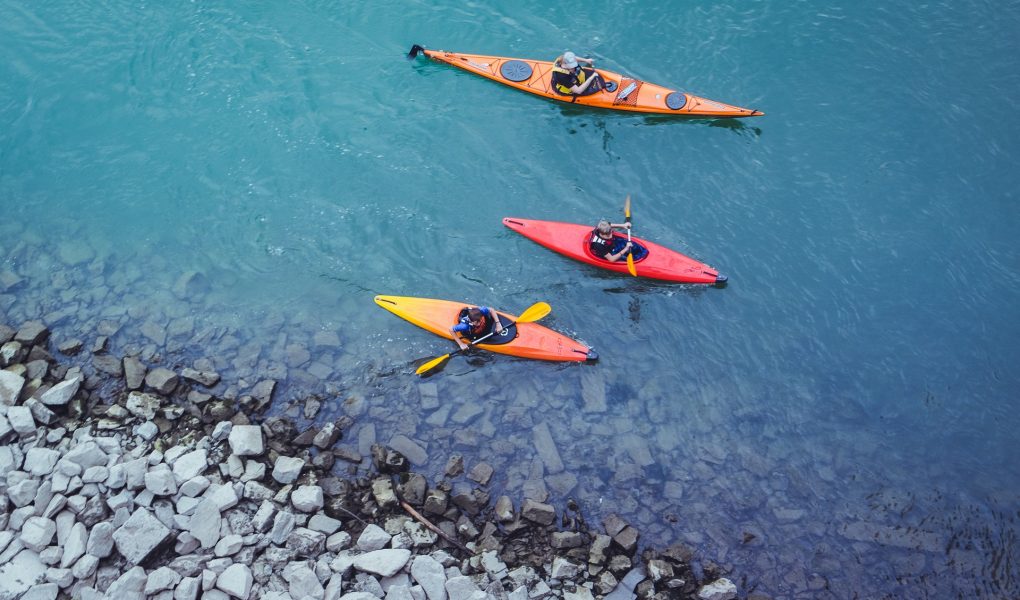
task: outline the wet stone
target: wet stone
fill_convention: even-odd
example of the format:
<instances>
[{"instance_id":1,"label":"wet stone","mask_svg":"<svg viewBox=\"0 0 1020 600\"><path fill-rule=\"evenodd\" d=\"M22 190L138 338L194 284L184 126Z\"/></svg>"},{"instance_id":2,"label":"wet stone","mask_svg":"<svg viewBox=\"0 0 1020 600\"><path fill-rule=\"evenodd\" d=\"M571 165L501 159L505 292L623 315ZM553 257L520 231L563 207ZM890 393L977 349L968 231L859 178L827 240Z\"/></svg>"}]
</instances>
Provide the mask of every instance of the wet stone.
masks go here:
<instances>
[{"instance_id":1,"label":"wet stone","mask_svg":"<svg viewBox=\"0 0 1020 600\"><path fill-rule=\"evenodd\" d=\"M102 354L94 356L93 357L92 361L95 368L114 377L118 378L122 376L123 372L121 360L109 355Z\"/></svg>"},{"instance_id":2,"label":"wet stone","mask_svg":"<svg viewBox=\"0 0 1020 600\"><path fill-rule=\"evenodd\" d=\"M455 454L449 459L444 470L445 475L452 478L458 476L464 472L464 465L463 456L459 454Z\"/></svg>"},{"instance_id":3,"label":"wet stone","mask_svg":"<svg viewBox=\"0 0 1020 600\"><path fill-rule=\"evenodd\" d=\"M217 372L202 371L191 368L184 368L181 373L181 377L187 380L198 384L208 388L214 387L220 380L220 376Z\"/></svg>"},{"instance_id":4,"label":"wet stone","mask_svg":"<svg viewBox=\"0 0 1020 600\"><path fill-rule=\"evenodd\" d=\"M468 478L477 482L481 485L486 485L492 477L495 469L487 463L483 462L474 466L467 476Z\"/></svg>"},{"instance_id":5,"label":"wet stone","mask_svg":"<svg viewBox=\"0 0 1020 600\"><path fill-rule=\"evenodd\" d=\"M145 376L145 384L163 395L169 395L176 389L178 382L178 376L172 371L162 367L158 367L148 372Z\"/></svg>"},{"instance_id":6,"label":"wet stone","mask_svg":"<svg viewBox=\"0 0 1020 600\"><path fill-rule=\"evenodd\" d=\"M50 333L48 328L40 321L28 321L19 328L14 337L14 341L18 342L24 346L33 346L41 343L48 339Z\"/></svg>"},{"instance_id":7,"label":"wet stone","mask_svg":"<svg viewBox=\"0 0 1020 600\"><path fill-rule=\"evenodd\" d=\"M556 515L554 507L548 504L537 502L528 498L522 505L521 514L523 518L542 525L550 525L555 521Z\"/></svg>"}]
</instances>

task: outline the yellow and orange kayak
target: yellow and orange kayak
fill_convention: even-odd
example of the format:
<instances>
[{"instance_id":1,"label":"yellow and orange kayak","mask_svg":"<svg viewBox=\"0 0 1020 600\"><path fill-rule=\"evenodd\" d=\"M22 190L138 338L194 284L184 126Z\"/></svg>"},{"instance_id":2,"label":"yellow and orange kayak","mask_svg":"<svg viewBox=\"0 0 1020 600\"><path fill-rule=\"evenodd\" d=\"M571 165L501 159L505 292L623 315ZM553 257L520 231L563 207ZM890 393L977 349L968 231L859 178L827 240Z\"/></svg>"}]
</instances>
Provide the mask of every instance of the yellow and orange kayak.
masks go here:
<instances>
[{"instance_id":1,"label":"yellow and orange kayak","mask_svg":"<svg viewBox=\"0 0 1020 600\"><path fill-rule=\"evenodd\" d=\"M496 334L475 346L492 352L526 358L553 361L572 361L577 362L597 360L598 356L593 349L566 336L534 323L516 323L501 333ZM458 320L461 310L469 306L477 306L461 302L425 298L378 295L374 300L380 306L411 323L447 339L453 339L449 330ZM497 310L501 320L517 322L517 316Z\"/></svg>"},{"instance_id":2,"label":"yellow and orange kayak","mask_svg":"<svg viewBox=\"0 0 1020 600\"><path fill-rule=\"evenodd\" d=\"M606 82L606 88L586 96L563 95L555 91L551 84L552 62L494 56L460 53L425 49L416 43L407 56L411 59L422 53L433 60L449 64L526 92L564 102L615 110L643 113L666 114L695 117L741 117L762 116L763 112L731 105L682 92L602 69L596 69Z\"/></svg>"}]
</instances>

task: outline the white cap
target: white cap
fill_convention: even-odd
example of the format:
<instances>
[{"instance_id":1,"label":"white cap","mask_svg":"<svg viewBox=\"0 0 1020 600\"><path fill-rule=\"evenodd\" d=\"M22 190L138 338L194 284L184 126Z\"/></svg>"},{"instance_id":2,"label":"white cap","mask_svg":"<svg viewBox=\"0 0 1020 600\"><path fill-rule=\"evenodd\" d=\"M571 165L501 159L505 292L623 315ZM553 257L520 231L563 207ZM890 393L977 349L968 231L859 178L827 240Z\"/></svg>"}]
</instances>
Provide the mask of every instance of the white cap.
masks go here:
<instances>
[{"instance_id":1,"label":"white cap","mask_svg":"<svg viewBox=\"0 0 1020 600\"><path fill-rule=\"evenodd\" d=\"M562 66L568 68L576 68L578 64L576 56L573 52L569 51L565 51L563 55L562 62Z\"/></svg>"}]
</instances>

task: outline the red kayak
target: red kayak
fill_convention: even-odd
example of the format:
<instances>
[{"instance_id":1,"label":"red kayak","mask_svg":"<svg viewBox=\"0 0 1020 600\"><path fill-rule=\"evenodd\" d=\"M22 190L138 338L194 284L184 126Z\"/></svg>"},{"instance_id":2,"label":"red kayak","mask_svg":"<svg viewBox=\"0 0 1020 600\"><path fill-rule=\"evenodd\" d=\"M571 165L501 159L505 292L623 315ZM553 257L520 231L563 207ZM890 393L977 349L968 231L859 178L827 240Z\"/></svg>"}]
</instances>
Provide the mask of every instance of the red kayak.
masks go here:
<instances>
[{"instance_id":1,"label":"red kayak","mask_svg":"<svg viewBox=\"0 0 1020 600\"><path fill-rule=\"evenodd\" d=\"M594 226L508 217L503 219L503 224L514 231L551 250L588 264L601 268L629 275L626 261L610 262L591 253L588 242ZM709 266L668 248L633 236L633 243L644 247L647 251L646 255L635 261L637 276L675 282L723 285L728 278ZM625 237L616 231L615 236Z\"/></svg>"}]
</instances>

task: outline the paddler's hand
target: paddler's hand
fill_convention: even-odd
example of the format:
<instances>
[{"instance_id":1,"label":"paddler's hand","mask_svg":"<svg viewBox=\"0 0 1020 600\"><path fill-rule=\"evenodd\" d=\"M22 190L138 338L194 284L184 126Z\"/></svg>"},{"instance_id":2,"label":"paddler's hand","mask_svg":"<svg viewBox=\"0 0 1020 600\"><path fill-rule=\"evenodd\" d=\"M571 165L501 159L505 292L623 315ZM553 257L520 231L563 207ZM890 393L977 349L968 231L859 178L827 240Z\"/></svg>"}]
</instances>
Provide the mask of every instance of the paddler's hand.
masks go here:
<instances>
[{"instance_id":1,"label":"paddler's hand","mask_svg":"<svg viewBox=\"0 0 1020 600\"><path fill-rule=\"evenodd\" d=\"M624 250L627 251L631 249L633 245L631 241L630 243L629 240L624 247Z\"/></svg>"},{"instance_id":2,"label":"paddler's hand","mask_svg":"<svg viewBox=\"0 0 1020 600\"><path fill-rule=\"evenodd\" d=\"M625 222L623 226L627 229L631 229L631 223L629 222Z\"/></svg>"}]
</instances>

